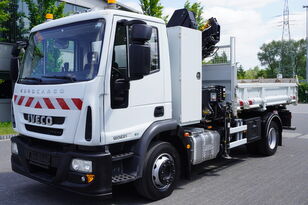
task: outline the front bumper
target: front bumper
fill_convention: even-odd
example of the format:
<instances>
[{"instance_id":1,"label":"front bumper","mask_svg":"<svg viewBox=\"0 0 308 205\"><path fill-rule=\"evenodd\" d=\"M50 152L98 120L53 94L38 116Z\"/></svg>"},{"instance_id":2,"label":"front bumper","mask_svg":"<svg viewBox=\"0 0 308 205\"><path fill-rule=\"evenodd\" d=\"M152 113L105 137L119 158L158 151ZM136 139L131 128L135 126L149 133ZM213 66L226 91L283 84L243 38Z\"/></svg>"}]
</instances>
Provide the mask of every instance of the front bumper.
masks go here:
<instances>
[{"instance_id":1,"label":"front bumper","mask_svg":"<svg viewBox=\"0 0 308 205\"><path fill-rule=\"evenodd\" d=\"M11 141L16 143L18 148L18 155L12 154L11 159L12 170L18 173L43 183L81 194L91 196L107 196L112 194L112 162L110 153L105 151L104 147L87 148L83 147L65 144L48 142L23 136L12 137ZM71 160L74 158L88 160L92 161L93 167L92 174L96 175L92 182L88 183L81 179L87 174L85 174L73 171L70 170Z\"/></svg>"}]
</instances>

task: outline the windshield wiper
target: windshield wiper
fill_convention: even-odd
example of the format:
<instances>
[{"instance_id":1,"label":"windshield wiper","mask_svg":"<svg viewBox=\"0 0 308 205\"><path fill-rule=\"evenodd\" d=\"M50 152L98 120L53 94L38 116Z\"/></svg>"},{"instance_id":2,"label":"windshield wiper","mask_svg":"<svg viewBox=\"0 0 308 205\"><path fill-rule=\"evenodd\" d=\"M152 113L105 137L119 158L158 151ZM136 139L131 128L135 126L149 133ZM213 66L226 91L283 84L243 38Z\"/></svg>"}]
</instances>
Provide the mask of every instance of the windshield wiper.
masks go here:
<instances>
[{"instance_id":1,"label":"windshield wiper","mask_svg":"<svg viewBox=\"0 0 308 205\"><path fill-rule=\"evenodd\" d=\"M41 76L44 78L50 78L59 79L70 80L71 82L75 82L76 80L77 79L71 76Z\"/></svg>"},{"instance_id":2,"label":"windshield wiper","mask_svg":"<svg viewBox=\"0 0 308 205\"><path fill-rule=\"evenodd\" d=\"M31 77L25 77L23 78L18 79L21 80L32 80L40 82L42 82L42 79L41 78Z\"/></svg>"}]
</instances>

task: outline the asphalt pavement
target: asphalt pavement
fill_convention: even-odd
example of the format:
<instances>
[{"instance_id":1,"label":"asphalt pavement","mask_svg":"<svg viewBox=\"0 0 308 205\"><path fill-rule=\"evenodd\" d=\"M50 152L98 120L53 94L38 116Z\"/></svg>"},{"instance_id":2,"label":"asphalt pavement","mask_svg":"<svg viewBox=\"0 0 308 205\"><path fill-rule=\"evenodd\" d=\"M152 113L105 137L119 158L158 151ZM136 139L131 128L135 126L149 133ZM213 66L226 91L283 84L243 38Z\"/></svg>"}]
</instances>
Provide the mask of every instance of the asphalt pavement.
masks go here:
<instances>
[{"instance_id":1,"label":"asphalt pavement","mask_svg":"<svg viewBox=\"0 0 308 205\"><path fill-rule=\"evenodd\" d=\"M243 205L252 204L257 205L261 204L276 205L308 205L308 105L300 105L296 107L290 105L289 109L293 111L293 123L298 129L294 131L285 131L283 134L283 146L279 148L276 154L270 157L253 156L246 153L245 147L237 149L232 152L233 160L227 160L217 159L195 168L193 172L193 176L191 180L181 180L178 187L171 196L157 202L150 202L138 196L132 185L126 185L114 188L114 192L113 197L109 199L99 198L91 198L56 189L32 180L12 172L10 166L10 140L0 141L0 204L69 204L170 204L187 204Z\"/></svg>"}]
</instances>

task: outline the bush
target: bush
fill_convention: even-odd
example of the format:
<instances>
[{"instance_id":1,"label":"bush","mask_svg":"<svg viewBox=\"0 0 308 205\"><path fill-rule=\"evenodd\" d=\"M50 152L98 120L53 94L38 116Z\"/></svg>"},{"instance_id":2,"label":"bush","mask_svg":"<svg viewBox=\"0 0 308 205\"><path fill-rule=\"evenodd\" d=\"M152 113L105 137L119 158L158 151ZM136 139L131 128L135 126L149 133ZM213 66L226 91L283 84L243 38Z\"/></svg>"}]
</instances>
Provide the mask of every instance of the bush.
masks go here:
<instances>
[{"instance_id":1,"label":"bush","mask_svg":"<svg viewBox=\"0 0 308 205\"><path fill-rule=\"evenodd\" d=\"M299 86L298 90L299 102L302 103L308 103L308 83L304 82L302 83L300 83Z\"/></svg>"},{"instance_id":2,"label":"bush","mask_svg":"<svg viewBox=\"0 0 308 205\"><path fill-rule=\"evenodd\" d=\"M0 125L0 135L6 135L15 134L17 133L13 130L12 126L12 123L10 122L1 122Z\"/></svg>"}]
</instances>

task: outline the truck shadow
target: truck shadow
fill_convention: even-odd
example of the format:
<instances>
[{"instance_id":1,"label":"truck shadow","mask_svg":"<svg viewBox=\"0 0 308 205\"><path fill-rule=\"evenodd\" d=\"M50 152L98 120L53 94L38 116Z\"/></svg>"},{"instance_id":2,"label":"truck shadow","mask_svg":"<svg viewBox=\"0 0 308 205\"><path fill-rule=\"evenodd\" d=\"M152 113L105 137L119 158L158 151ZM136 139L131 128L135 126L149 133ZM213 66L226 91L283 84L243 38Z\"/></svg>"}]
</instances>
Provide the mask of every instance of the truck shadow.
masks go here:
<instances>
[{"instance_id":1,"label":"truck shadow","mask_svg":"<svg viewBox=\"0 0 308 205\"><path fill-rule=\"evenodd\" d=\"M8 172L4 173L0 173L0 193L1 191L0 200L1 204L42 204L116 204L146 204L151 202L139 196L135 190L133 184L128 184L120 186L115 186L113 190L113 195L111 198L91 197L87 197L53 188L49 186L41 184L12 172ZM257 156L252 156L247 153L245 148L238 148L240 149L233 150L231 154L234 158L228 160L220 158L209 161L195 167L192 172L192 176L190 180L180 180L179 185L177 189L184 189L186 184L188 184L205 177L214 177L219 176L221 171L239 163L243 163L248 158L253 157L259 157ZM12 195L15 198L12 200Z\"/></svg>"},{"instance_id":2,"label":"truck shadow","mask_svg":"<svg viewBox=\"0 0 308 205\"><path fill-rule=\"evenodd\" d=\"M208 161L205 162L201 164L194 166L192 170L192 174L191 179L187 180L182 180L180 184L180 185L184 185L196 180L199 180L200 178L212 176L220 176L220 172L223 170L233 166L237 164L245 162L248 158L262 158L262 156L258 155L253 155L248 153L245 146L244 146L233 149L230 153L231 159L226 159L221 157Z\"/></svg>"}]
</instances>

